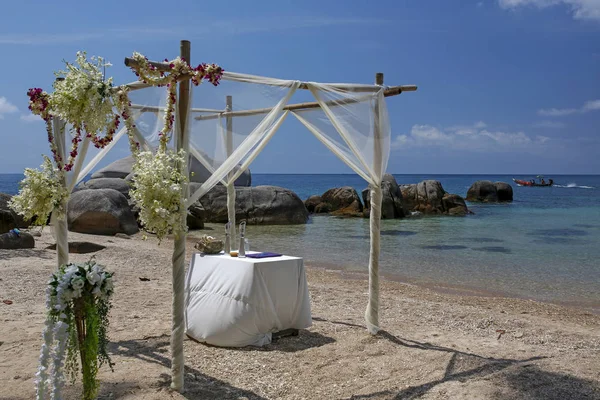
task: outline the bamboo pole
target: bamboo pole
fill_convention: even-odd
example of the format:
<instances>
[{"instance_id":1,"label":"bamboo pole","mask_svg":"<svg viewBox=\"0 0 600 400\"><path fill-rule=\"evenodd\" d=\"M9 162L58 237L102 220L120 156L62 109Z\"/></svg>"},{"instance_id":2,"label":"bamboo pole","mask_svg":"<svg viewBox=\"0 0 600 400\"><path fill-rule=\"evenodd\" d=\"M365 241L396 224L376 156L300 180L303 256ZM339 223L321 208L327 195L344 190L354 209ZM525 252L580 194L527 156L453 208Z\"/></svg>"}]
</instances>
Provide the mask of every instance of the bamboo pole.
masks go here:
<instances>
[{"instance_id":1,"label":"bamboo pole","mask_svg":"<svg viewBox=\"0 0 600 400\"><path fill-rule=\"evenodd\" d=\"M271 108L264 108L260 109L225 112L209 115L196 116L194 120L208 120L217 119L221 116L226 116L230 115L234 117L250 116L254 115L265 114L273 110ZM415 91L418 87L414 85L407 85L405 86L400 86L389 88L384 90L384 97L388 97L398 95L405 91ZM283 111L295 111L299 110L319 108L320 106L318 102L304 102L306 103L301 103L286 105L283 109ZM344 99L331 101L324 103L329 106L337 106L351 104L362 101L358 99Z\"/></svg>"},{"instance_id":2,"label":"bamboo pole","mask_svg":"<svg viewBox=\"0 0 600 400\"><path fill-rule=\"evenodd\" d=\"M379 330L379 269L380 247L380 224L382 195L380 179L383 173L381 164L383 155L382 146L380 115L380 102L379 97L376 100L373 108L374 120L373 164L374 173L379 181L375 185L371 185L370 194L370 248L369 271L369 300L365 315L368 332L375 335ZM383 73L377 73L375 79L376 85L383 86Z\"/></svg>"},{"instance_id":3,"label":"bamboo pole","mask_svg":"<svg viewBox=\"0 0 600 400\"><path fill-rule=\"evenodd\" d=\"M184 361L183 344L185 329L184 308L186 235L185 230L177 234L174 243L174 248L172 258L172 277L173 291L171 349L172 362L171 371L172 377L171 388L180 392L184 392ZM176 147L177 151L183 150L187 152L188 147L187 122L187 115L190 98L190 80L180 80L179 85L177 118L179 123L176 139ZM189 41L183 39L180 44L180 57L190 63L191 53L191 46ZM187 207L182 207L181 212L185 222L187 215ZM185 186L182 201L188 196L189 187ZM187 172L187 164L185 167Z\"/></svg>"},{"instance_id":4,"label":"bamboo pole","mask_svg":"<svg viewBox=\"0 0 600 400\"><path fill-rule=\"evenodd\" d=\"M231 223L230 230L230 242L232 246L231 249L235 249L236 238L236 217L235 202L236 198L235 185L232 179L234 175L234 171L233 170L228 173L227 197L228 213L228 219ZM232 100L232 96L228 95L226 98L226 138L225 136L227 158L229 158L233 152L233 118L231 114L233 107Z\"/></svg>"},{"instance_id":5,"label":"bamboo pole","mask_svg":"<svg viewBox=\"0 0 600 400\"><path fill-rule=\"evenodd\" d=\"M56 207L53 213L51 219L53 223L54 234L56 242L57 256L57 263L58 267L69 263L68 239L68 226L67 222L68 204L68 199L64 199L59 206L64 213L63 217L61 218L56 217ZM64 134L65 128L65 123L59 117L53 117L52 126L53 132L58 154L62 161L63 167L68 159ZM68 190L68 185L64 171L60 182L64 188Z\"/></svg>"}]
</instances>

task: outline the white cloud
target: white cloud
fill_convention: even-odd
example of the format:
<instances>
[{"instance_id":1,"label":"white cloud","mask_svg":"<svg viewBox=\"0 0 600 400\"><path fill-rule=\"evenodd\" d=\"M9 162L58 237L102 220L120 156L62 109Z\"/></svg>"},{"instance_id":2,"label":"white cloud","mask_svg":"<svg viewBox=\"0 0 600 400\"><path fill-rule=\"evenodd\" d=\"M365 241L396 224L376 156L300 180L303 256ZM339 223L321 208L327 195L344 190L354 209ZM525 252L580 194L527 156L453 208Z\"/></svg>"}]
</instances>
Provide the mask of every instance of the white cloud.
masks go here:
<instances>
[{"instance_id":1,"label":"white cloud","mask_svg":"<svg viewBox=\"0 0 600 400\"><path fill-rule=\"evenodd\" d=\"M392 150L398 150L413 147L442 147L455 150L484 151L501 151L536 148L549 141L549 137L539 135L532 137L523 132L508 132L486 129L487 125L483 121L467 126L456 126L442 129L429 125L414 125L408 135L404 134L396 136L392 142Z\"/></svg>"},{"instance_id":2,"label":"white cloud","mask_svg":"<svg viewBox=\"0 0 600 400\"><path fill-rule=\"evenodd\" d=\"M463 125L448 127L446 130L462 136L470 136L476 134L478 131L487 127L487 124L482 121L479 121L471 125L463 126Z\"/></svg>"},{"instance_id":3,"label":"white cloud","mask_svg":"<svg viewBox=\"0 0 600 400\"><path fill-rule=\"evenodd\" d=\"M566 124L556 121L545 120L533 124L534 127L538 128L557 129L563 128L567 125Z\"/></svg>"},{"instance_id":4,"label":"white cloud","mask_svg":"<svg viewBox=\"0 0 600 400\"><path fill-rule=\"evenodd\" d=\"M587 101L582 107L578 108L573 108L559 109L555 108L547 109L542 109L538 110L538 114L543 116L556 117L564 116L579 113L587 113L587 112L600 110L600 100L593 100L591 101Z\"/></svg>"},{"instance_id":5,"label":"white cloud","mask_svg":"<svg viewBox=\"0 0 600 400\"><path fill-rule=\"evenodd\" d=\"M574 114L578 112L580 110L574 109L560 109L552 108L550 109L542 109L538 110L538 114L544 116L556 117Z\"/></svg>"},{"instance_id":6,"label":"white cloud","mask_svg":"<svg viewBox=\"0 0 600 400\"><path fill-rule=\"evenodd\" d=\"M411 134L412 138L418 141L439 143L448 142L452 140L451 135L443 133L437 128L427 125L415 125L412 127Z\"/></svg>"},{"instance_id":7,"label":"white cloud","mask_svg":"<svg viewBox=\"0 0 600 400\"><path fill-rule=\"evenodd\" d=\"M600 110L600 100L592 100L594 101L590 101L586 102L582 108L582 112L586 112L591 111Z\"/></svg>"},{"instance_id":8,"label":"white cloud","mask_svg":"<svg viewBox=\"0 0 600 400\"><path fill-rule=\"evenodd\" d=\"M500 7L507 9L514 9L527 6L531 7L544 8L555 6L564 6L568 7L574 19L585 20L591 20L600 22L600 1L596 0L498 0Z\"/></svg>"},{"instance_id":9,"label":"white cloud","mask_svg":"<svg viewBox=\"0 0 600 400\"><path fill-rule=\"evenodd\" d=\"M0 97L0 119L4 119L4 114L14 113L18 111L18 108L12 104L4 97Z\"/></svg>"},{"instance_id":10,"label":"white cloud","mask_svg":"<svg viewBox=\"0 0 600 400\"><path fill-rule=\"evenodd\" d=\"M40 122L44 120L38 115L32 114L31 114L22 114L20 117L21 120L27 122Z\"/></svg>"}]
</instances>

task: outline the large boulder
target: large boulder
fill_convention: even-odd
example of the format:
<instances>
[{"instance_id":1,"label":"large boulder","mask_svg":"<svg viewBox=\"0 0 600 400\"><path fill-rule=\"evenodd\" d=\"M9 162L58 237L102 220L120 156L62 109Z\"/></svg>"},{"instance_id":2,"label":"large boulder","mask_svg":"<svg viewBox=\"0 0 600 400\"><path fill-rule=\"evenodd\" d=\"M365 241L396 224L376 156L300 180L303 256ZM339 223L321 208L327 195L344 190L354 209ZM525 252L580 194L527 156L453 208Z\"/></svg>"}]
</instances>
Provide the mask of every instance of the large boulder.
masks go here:
<instances>
[{"instance_id":1,"label":"large boulder","mask_svg":"<svg viewBox=\"0 0 600 400\"><path fill-rule=\"evenodd\" d=\"M131 186L129 182L124 179L120 178L95 178L87 181L78 185L78 190L91 189L113 189L118 191L122 194L129 200L129 193Z\"/></svg>"},{"instance_id":2,"label":"large boulder","mask_svg":"<svg viewBox=\"0 0 600 400\"><path fill-rule=\"evenodd\" d=\"M316 208L322 203L322 201L321 196L317 195L313 195L308 198L304 203L309 213L314 213Z\"/></svg>"},{"instance_id":3,"label":"large boulder","mask_svg":"<svg viewBox=\"0 0 600 400\"><path fill-rule=\"evenodd\" d=\"M206 212L202 205L200 201L193 204L188 208L187 223L188 228L193 230L202 229L204 228L204 224L206 217Z\"/></svg>"},{"instance_id":4,"label":"large boulder","mask_svg":"<svg viewBox=\"0 0 600 400\"><path fill-rule=\"evenodd\" d=\"M409 213L404 209L402 193L398 184L393 175L389 174L385 174L381 183L382 193L382 207L381 218L386 219L403 218ZM362 196L365 206L365 213L368 213L370 209L370 186L362 191Z\"/></svg>"},{"instance_id":5,"label":"large boulder","mask_svg":"<svg viewBox=\"0 0 600 400\"><path fill-rule=\"evenodd\" d=\"M465 203L461 196L449 194L445 191L439 181L431 180L426 180L417 184L401 185L400 187L402 194L404 208L411 212L418 212L428 215L439 215L443 214L456 215L465 215L469 212Z\"/></svg>"},{"instance_id":6,"label":"large boulder","mask_svg":"<svg viewBox=\"0 0 600 400\"><path fill-rule=\"evenodd\" d=\"M326 205L326 207L322 207L321 210L327 209L332 213L336 215L347 216L358 216L362 214L363 209L363 205L357 192L353 187L348 186L344 187L330 189L321 195L322 203Z\"/></svg>"},{"instance_id":7,"label":"large boulder","mask_svg":"<svg viewBox=\"0 0 600 400\"><path fill-rule=\"evenodd\" d=\"M16 213L10 208L8 203L12 197L10 194L0 193L0 233L5 233L14 228L25 228L30 225L29 221L24 220L22 216Z\"/></svg>"},{"instance_id":8,"label":"large boulder","mask_svg":"<svg viewBox=\"0 0 600 400\"><path fill-rule=\"evenodd\" d=\"M443 208L447 214L452 215L457 215L462 216L468 214L468 209L466 205L465 201L460 195L445 193L442 199Z\"/></svg>"},{"instance_id":9,"label":"large boulder","mask_svg":"<svg viewBox=\"0 0 600 400\"><path fill-rule=\"evenodd\" d=\"M0 233L5 233L9 231L17 226L15 218L15 213L11 210L7 208L0 208Z\"/></svg>"},{"instance_id":10,"label":"large boulder","mask_svg":"<svg viewBox=\"0 0 600 400\"><path fill-rule=\"evenodd\" d=\"M513 200L513 190L511 185L507 183L503 182L495 182L494 184L496 188L497 192L497 197L499 202L512 202Z\"/></svg>"},{"instance_id":11,"label":"large boulder","mask_svg":"<svg viewBox=\"0 0 600 400\"><path fill-rule=\"evenodd\" d=\"M287 224L305 224L308 220L308 212L301 199L291 190L273 186L260 186L256 187L242 187L236 188L236 221L246 220L248 224L276 225ZM216 186L199 200L205 211L206 222L226 223L228 219L227 204L227 189L222 186Z\"/></svg>"},{"instance_id":12,"label":"large boulder","mask_svg":"<svg viewBox=\"0 0 600 400\"><path fill-rule=\"evenodd\" d=\"M35 245L35 241L32 235L26 232L19 232L18 234L11 231L6 233L0 234L0 249L15 249L34 248Z\"/></svg>"},{"instance_id":13,"label":"large boulder","mask_svg":"<svg viewBox=\"0 0 600 400\"><path fill-rule=\"evenodd\" d=\"M132 178L130 175L134 161L133 156L129 156L114 162L94 173L91 177L92 179L105 178L115 178L131 180ZM201 183L206 181L212 174L194 157L191 158L190 169L191 175L190 180L193 182L197 182ZM234 182L236 186L251 186L251 174L249 169L241 174L239 178ZM233 170L237 172L238 168L237 167Z\"/></svg>"},{"instance_id":14,"label":"large boulder","mask_svg":"<svg viewBox=\"0 0 600 400\"><path fill-rule=\"evenodd\" d=\"M488 180L481 180L473 183L468 190L466 200L473 202L498 202L498 197L496 185L492 182Z\"/></svg>"},{"instance_id":15,"label":"large boulder","mask_svg":"<svg viewBox=\"0 0 600 400\"><path fill-rule=\"evenodd\" d=\"M126 197L118 191L113 189L85 189L73 193L69 199L67 218L69 230L76 232L101 235L114 235L117 233L124 233L130 235L139 232L137 223L133 213L131 210Z\"/></svg>"}]
</instances>

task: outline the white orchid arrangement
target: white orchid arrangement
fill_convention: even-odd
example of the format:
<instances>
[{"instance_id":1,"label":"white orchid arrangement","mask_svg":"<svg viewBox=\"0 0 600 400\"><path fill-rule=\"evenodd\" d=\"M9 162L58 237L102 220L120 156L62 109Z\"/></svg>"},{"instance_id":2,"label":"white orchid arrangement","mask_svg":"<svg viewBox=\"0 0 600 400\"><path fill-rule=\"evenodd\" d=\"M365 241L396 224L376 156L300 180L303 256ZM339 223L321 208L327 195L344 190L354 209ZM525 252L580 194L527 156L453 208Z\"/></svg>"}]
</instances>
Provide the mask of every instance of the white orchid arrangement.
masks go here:
<instances>
[{"instance_id":1,"label":"white orchid arrangement","mask_svg":"<svg viewBox=\"0 0 600 400\"><path fill-rule=\"evenodd\" d=\"M44 226L47 222L50 215L55 210L59 218L64 218L65 211L62 206L64 200L68 198L69 194L62 182L63 177L61 171L56 168L48 157L44 155L44 162L41 166L41 169L35 169L27 168L24 172L25 177L20 183L20 192L11 198L9 206L17 213L22 215L26 220L30 220L35 225L39 225Z\"/></svg>"},{"instance_id":2,"label":"white orchid arrangement","mask_svg":"<svg viewBox=\"0 0 600 400\"><path fill-rule=\"evenodd\" d=\"M160 243L165 236L172 232L177 237L186 230L186 215L183 211L182 197L188 184L188 176L184 173L186 162L186 153L182 150L178 153L170 151L163 152L159 151L155 154L149 151L141 152L137 155L133 170L135 174L135 179L129 196L140 209L139 219L147 231L156 235Z\"/></svg>"},{"instance_id":3,"label":"white orchid arrangement","mask_svg":"<svg viewBox=\"0 0 600 400\"><path fill-rule=\"evenodd\" d=\"M65 382L63 368L65 364L73 382L77 375L78 365L77 356L80 355L84 391L82 398L88 400L96 398L99 385L96 376L99 366L106 363L113 369L106 347L107 345L108 313L111 307L110 299L113 293L113 276L93 260L84 263L63 265L58 272L52 275L46 290L47 317L43 334L44 341L40 355L40 363L36 377L36 399L41 400L48 398L49 391L51 399L62 399L62 392Z\"/></svg>"}]
</instances>

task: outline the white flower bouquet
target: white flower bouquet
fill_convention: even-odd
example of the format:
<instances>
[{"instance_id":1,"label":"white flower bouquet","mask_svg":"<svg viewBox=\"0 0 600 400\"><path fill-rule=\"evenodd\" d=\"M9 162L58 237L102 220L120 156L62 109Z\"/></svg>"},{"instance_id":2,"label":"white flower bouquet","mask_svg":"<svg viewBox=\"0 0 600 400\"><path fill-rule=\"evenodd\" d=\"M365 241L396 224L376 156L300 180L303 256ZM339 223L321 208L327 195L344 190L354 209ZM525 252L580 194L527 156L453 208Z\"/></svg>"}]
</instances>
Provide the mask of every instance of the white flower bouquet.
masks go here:
<instances>
[{"instance_id":1,"label":"white flower bouquet","mask_svg":"<svg viewBox=\"0 0 600 400\"><path fill-rule=\"evenodd\" d=\"M111 307L110 298L113 292L113 275L105 270L93 260L84 263L63 265L51 278L46 289L48 314L43 335L44 339L40 356L40 364L36 377L37 399L47 399L49 390L52 399L61 399L65 380L63 370L65 364L73 382L77 376L78 366L77 356L80 356L83 385L83 399L90 400L96 397L99 386L96 376L99 366L106 363L113 369L106 349L107 343L108 313ZM49 375L50 361L52 371Z\"/></svg>"}]
</instances>

